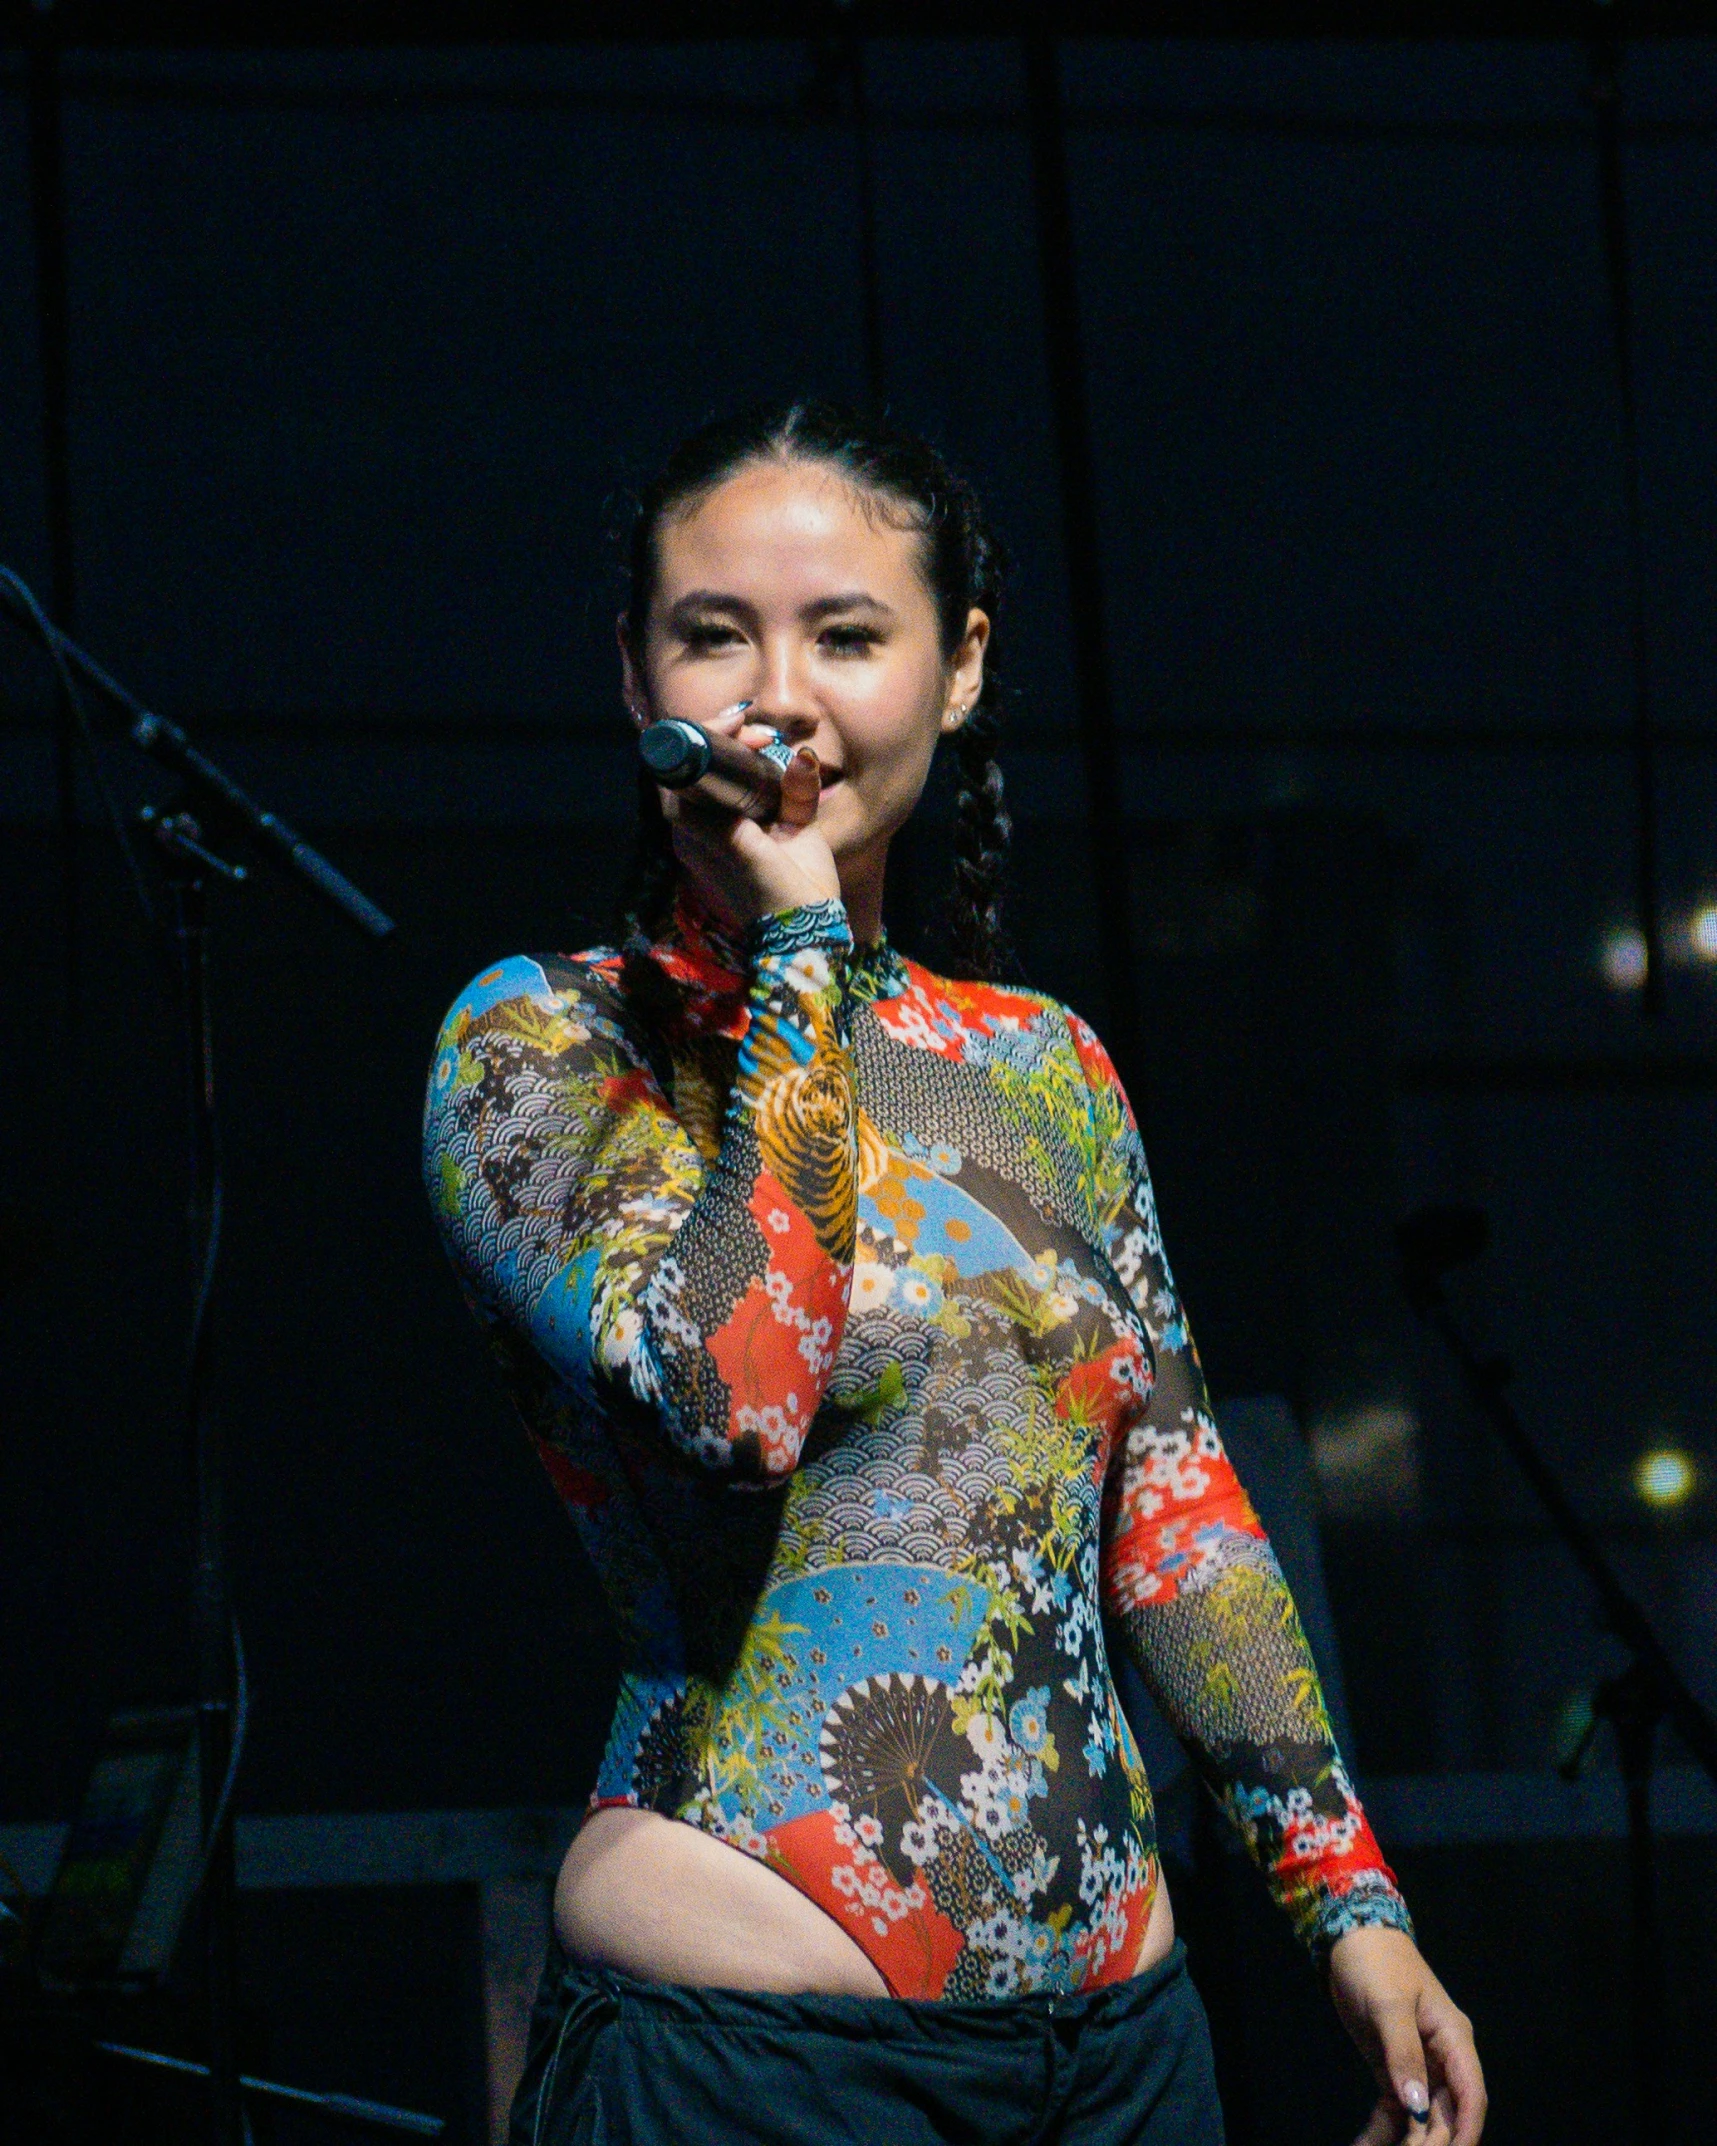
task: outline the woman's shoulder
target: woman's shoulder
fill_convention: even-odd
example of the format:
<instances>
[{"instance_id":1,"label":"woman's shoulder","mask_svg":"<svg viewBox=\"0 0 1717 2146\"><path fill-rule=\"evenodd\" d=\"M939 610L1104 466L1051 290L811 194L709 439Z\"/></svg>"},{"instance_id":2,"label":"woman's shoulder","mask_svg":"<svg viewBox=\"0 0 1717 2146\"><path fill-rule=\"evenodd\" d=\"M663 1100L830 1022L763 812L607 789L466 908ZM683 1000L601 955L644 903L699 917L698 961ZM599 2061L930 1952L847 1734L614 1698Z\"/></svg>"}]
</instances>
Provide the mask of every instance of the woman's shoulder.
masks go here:
<instances>
[{"instance_id":1,"label":"woman's shoulder","mask_svg":"<svg viewBox=\"0 0 1717 2146\"><path fill-rule=\"evenodd\" d=\"M895 972L904 987L904 995L950 1008L979 1020L1026 1025L1048 1018L1066 1019L1066 1010L1055 998L1022 982L953 977L942 973L910 955L899 955Z\"/></svg>"},{"instance_id":2,"label":"woman's shoulder","mask_svg":"<svg viewBox=\"0 0 1717 2146\"><path fill-rule=\"evenodd\" d=\"M1064 1001L1022 982L956 978L942 975L908 956L899 962L905 989L876 1005L877 1017L904 1041L916 1042L943 1055L964 1057L1009 1039L1075 1061L1093 1086L1114 1084L1115 1070L1094 1029Z\"/></svg>"},{"instance_id":3,"label":"woman's shoulder","mask_svg":"<svg viewBox=\"0 0 1717 2146\"><path fill-rule=\"evenodd\" d=\"M611 1021L623 1017L624 1003L620 980L624 956L616 949L600 945L577 953L516 954L487 965L456 995L440 1027L441 1044L460 1043L485 1030L502 1030L516 1026L521 1019L534 1023L565 1016L581 1008Z\"/></svg>"}]
</instances>

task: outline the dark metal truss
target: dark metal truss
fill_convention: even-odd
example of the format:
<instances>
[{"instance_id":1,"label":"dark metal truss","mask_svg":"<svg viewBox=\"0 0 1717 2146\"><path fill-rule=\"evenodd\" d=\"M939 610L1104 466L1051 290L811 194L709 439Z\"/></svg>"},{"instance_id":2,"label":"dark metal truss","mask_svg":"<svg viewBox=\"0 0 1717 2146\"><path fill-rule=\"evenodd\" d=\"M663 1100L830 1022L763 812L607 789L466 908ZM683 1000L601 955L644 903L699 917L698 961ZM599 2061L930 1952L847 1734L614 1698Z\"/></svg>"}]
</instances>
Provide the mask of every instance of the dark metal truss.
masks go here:
<instances>
[{"instance_id":1,"label":"dark metal truss","mask_svg":"<svg viewBox=\"0 0 1717 2146\"><path fill-rule=\"evenodd\" d=\"M635 43L747 38L800 39L834 34L899 37L1017 37L1022 35L1229 38L1586 38L1602 27L1629 37L1717 33L1717 0L1414 0L1054 0L761 0L242 0L4 0L4 35L21 44L46 15L64 45L255 47L616 42Z\"/></svg>"}]
</instances>

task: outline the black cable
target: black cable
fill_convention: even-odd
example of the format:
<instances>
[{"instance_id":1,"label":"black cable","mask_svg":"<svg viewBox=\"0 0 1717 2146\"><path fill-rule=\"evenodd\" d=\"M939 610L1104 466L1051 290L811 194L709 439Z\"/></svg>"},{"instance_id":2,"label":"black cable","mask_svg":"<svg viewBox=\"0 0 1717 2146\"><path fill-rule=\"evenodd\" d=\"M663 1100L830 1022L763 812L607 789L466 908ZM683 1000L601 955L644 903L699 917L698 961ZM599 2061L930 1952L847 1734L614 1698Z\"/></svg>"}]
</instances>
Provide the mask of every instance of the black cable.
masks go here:
<instances>
[{"instance_id":1,"label":"black cable","mask_svg":"<svg viewBox=\"0 0 1717 2146\"><path fill-rule=\"evenodd\" d=\"M187 1896L184 1910L187 1920L202 1896L222 1829L228 1821L247 1734L249 1709L249 1685L240 1629L236 1615L230 1620L235 1669L235 1699L228 1761L212 1818L206 1831L194 1881Z\"/></svg>"},{"instance_id":2,"label":"black cable","mask_svg":"<svg viewBox=\"0 0 1717 2146\"><path fill-rule=\"evenodd\" d=\"M224 1184L218 1143L211 1157L208 1220L189 1331L186 1378L187 1408L194 1414L198 1410L208 1368L210 1311L222 1239L224 1212ZM212 1816L206 1829L198 1872L187 1902L187 1914L202 1893L220 1834L230 1809L248 1727L249 1690L242 1638L235 1614L230 1623L235 1671L234 1704L228 1762Z\"/></svg>"},{"instance_id":3,"label":"black cable","mask_svg":"<svg viewBox=\"0 0 1717 2146\"><path fill-rule=\"evenodd\" d=\"M186 1365L186 1414L193 1422L199 1413L208 1365L208 1319L221 1240L224 1205L224 1188L218 1148L211 1157L208 1222L189 1331Z\"/></svg>"}]
</instances>

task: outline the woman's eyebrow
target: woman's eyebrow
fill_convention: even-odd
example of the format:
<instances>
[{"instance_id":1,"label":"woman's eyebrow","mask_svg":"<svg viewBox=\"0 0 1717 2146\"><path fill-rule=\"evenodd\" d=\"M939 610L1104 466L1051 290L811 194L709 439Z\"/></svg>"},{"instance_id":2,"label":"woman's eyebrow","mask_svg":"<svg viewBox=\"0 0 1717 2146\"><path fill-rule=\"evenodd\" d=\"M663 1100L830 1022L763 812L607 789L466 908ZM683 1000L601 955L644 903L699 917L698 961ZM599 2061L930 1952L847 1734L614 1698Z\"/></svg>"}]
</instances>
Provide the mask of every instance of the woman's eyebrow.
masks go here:
<instances>
[{"instance_id":1,"label":"woman's eyebrow","mask_svg":"<svg viewBox=\"0 0 1717 2146\"><path fill-rule=\"evenodd\" d=\"M754 616L753 608L742 599L732 594L708 589L688 591L674 602L668 614L671 623L681 625L701 614L721 612L749 619Z\"/></svg>"},{"instance_id":2,"label":"woman's eyebrow","mask_svg":"<svg viewBox=\"0 0 1717 2146\"><path fill-rule=\"evenodd\" d=\"M891 606L861 589L817 599L801 608L800 617L808 623L815 623L833 614L865 611L886 618L895 616Z\"/></svg>"}]
</instances>

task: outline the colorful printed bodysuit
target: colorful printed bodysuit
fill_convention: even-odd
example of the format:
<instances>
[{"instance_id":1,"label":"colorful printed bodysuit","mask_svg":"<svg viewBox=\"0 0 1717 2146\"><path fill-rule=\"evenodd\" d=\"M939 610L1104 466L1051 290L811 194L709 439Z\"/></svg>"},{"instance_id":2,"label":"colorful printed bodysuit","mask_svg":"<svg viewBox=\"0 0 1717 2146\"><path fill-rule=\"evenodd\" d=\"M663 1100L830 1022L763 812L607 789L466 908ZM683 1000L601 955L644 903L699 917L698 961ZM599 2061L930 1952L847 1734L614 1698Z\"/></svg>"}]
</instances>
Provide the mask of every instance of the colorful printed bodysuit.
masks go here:
<instances>
[{"instance_id":1,"label":"colorful printed bodysuit","mask_svg":"<svg viewBox=\"0 0 1717 2146\"><path fill-rule=\"evenodd\" d=\"M508 961L480 976L453 1006L436 1054L426 1115L426 1177L445 1240L470 1301L492 1332L519 1409L594 1561L619 1631L624 1678L593 1800L670 1813L766 1861L852 1933L895 1995L955 2000L1092 1987L1132 1972L1158 1883L1151 1791L1111 1679L1106 1645L1123 1642L1308 1943L1408 1917L1335 1749L1315 1670L1280 1569L1225 1455L1165 1258L1140 1138L1110 1063L1089 1027L1042 995L940 979L881 944L856 949L839 902L767 917L735 948L682 898L671 931L635 968L613 952Z\"/></svg>"}]
</instances>

